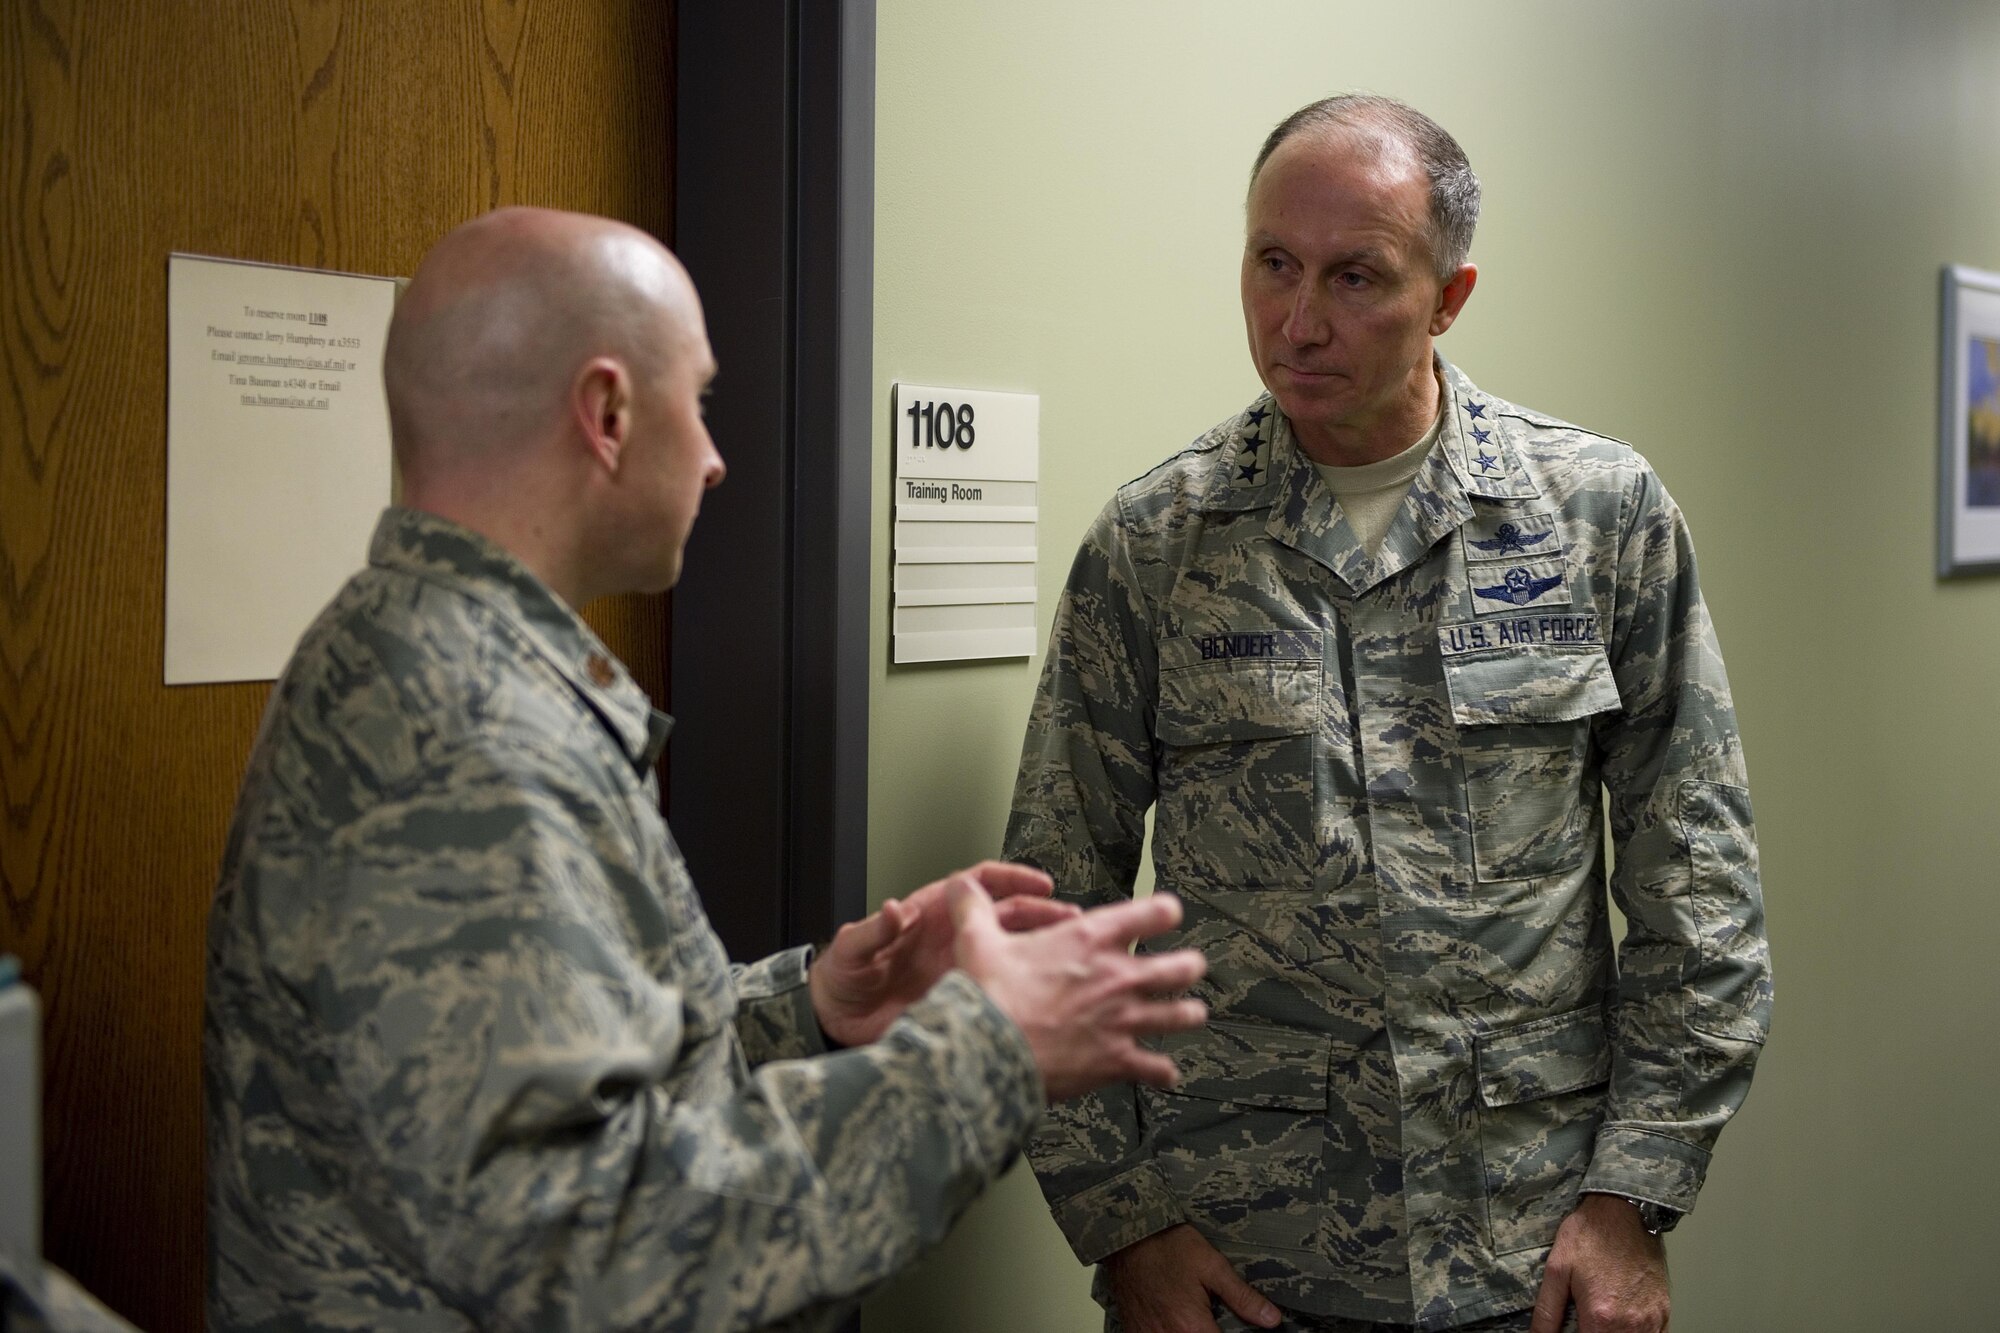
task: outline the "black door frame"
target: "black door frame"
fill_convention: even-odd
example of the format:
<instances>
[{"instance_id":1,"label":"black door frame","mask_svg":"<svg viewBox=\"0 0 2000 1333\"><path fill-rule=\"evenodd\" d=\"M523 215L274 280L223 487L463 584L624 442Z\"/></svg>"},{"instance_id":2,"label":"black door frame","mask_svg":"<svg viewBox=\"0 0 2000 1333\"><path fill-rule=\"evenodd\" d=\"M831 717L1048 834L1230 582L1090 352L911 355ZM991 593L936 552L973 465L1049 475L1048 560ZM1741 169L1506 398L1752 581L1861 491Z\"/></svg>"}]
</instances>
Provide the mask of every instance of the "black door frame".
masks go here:
<instances>
[{"instance_id":1,"label":"black door frame","mask_svg":"<svg viewBox=\"0 0 2000 1333\"><path fill-rule=\"evenodd\" d=\"M667 753L669 817L711 918L734 958L751 959L793 944L818 941L867 910L867 759L872 461L871 414L875 0L681 0L676 13L675 248L700 290L720 371L707 411L729 477L706 498L673 601L669 691L677 725Z\"/></svg>"}]
</instances>

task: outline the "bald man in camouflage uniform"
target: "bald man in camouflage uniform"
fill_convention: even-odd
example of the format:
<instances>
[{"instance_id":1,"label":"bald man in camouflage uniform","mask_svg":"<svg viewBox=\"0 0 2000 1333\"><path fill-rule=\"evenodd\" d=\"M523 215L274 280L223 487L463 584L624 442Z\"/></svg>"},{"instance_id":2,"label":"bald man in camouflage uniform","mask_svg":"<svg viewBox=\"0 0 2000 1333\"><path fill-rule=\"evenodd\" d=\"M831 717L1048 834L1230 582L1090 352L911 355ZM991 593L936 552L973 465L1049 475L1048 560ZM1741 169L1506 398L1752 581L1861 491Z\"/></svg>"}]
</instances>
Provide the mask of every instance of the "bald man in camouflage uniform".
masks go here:
<instances>
[{"instance_id":1,"label":"bald man in camouflage uniform","mask_svg":"<svg viewBox=\"0 0 2000 1333\"><path fill-rule=\"evenodd\" d=\"M1743 1100L1768 1022L1770 987L1751 814L1730 696L1682 516L1644 460L1624 444L1495 397L1437 358L1433 345L1470 297L1477 184L1451 136L1405 106L1353 96L1310 106L1275 130L1253 172L1241 285L1251 350L1269 392L1115 495L1086 535L1059 606L1025 745L1006 851L1053 874L1060 894L1087 904L1130 895L1150 806L1157 885L1183 896L1188 914L1174 941L1206 953L1211 1026L1163 1041L1186 1075L1177 1089L1112 1089L1052 1111L1029 1151L1057 1220L1126 1333L1244 1328L1662 1330L1669 1316L1662 1232L1693 1205L1719 1131ZM1606 791L1616 859L1609 887L1630 927L1613 954L1599 806Z\"/></svg>"},{"instance_id":2,"label":"bald man in camouflage uniform","mask_svg":"<svg viewBox=\"0 0 2000 1333\"><path fill-rule=\"evenodd\" d=\"M307 632L273 697L246 778L210 922L207 1025L212 1329L827 1329L871 1285L910 1261L1016 1153L1045 1103L1114 1079L1171 1082L1172 1063L1135 1040L1200 1022L1198 1002L1154 1000L1200 976L1198 954L1131 958L1127 945L1178 920L1176 906L1148 915L1085 913L1051 902L1038 872L990 863L926 888L841 931L829 947L730 967L661 818L654 768L670 726L572 609L603 593L671 586L702 492L723 474L699 410L714 364L687 276L656 241L620 224L538 210L503 210L440 241L397 308L384 367L406 504L383 515L362 571Z\"/></svg>"}]
</instances>

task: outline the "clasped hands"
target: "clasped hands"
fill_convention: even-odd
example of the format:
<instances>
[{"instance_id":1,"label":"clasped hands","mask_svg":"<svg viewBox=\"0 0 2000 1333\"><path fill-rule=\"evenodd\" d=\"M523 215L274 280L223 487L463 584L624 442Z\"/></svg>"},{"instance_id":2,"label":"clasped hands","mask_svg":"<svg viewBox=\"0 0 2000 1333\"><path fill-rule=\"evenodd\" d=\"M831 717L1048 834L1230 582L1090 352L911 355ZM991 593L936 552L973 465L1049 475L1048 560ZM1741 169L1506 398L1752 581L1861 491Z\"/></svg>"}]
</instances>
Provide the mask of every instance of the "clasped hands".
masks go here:
<instances>
[{"instance_id":1,"label":"clasped hands","mask_svg":"<svg viewBox=\"0 0 2000 1333\"><path fill-rule=\"evenodd\" d=\"M951 968L963 969L1025 1034L1052 1102L1116 1081L1171 1086L1178 1077L1170 1058L1139 1045L1138 1038L1197 1027L1207 1018L1201 1001L1173 997L1204 975L1205 963L1195 950L1133 955L1131 944L1173 928L1182 917L1178 899L1161 894L1086 911L1052 899L1050 878L1026 865L989 861L948 876L843 927L812 964L808 979L815 1011L826 1036L845 1047L871 1043Z\"/></svg>"}]
</instances>

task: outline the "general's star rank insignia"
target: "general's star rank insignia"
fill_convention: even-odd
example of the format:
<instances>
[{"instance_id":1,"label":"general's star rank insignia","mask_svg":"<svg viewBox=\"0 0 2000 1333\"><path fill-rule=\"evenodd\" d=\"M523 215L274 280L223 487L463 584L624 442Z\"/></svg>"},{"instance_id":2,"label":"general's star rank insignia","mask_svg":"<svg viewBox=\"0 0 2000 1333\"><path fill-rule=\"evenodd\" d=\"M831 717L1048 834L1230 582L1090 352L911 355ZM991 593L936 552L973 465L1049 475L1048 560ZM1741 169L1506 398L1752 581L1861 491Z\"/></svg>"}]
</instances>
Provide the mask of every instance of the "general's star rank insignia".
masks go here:
<instances>
[{"instance_id":1,"label":"general's star rank insignia","mask_svg":"<svg viewBox=\"0 0 2000 1333\"><path fill-rule=\"evenodd\" d=\"M1237 474L1231 483L1236 486L1255 485L1260 472L1264 470L1259 453L1265 441L1255 433L1246 432L1242 437L1243 446L1236 461ZM1260 409L1251 416L1265 415L1264 409Z\"/></svg>"}]
</instances>

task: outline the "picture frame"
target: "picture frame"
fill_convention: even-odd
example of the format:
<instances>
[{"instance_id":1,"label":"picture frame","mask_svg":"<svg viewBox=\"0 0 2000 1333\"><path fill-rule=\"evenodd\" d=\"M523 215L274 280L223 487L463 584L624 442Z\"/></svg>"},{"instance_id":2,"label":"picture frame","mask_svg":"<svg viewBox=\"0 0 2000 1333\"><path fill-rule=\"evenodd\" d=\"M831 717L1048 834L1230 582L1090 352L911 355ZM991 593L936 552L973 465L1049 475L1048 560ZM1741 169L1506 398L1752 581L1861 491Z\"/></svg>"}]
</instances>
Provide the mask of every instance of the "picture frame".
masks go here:
<instances>
[{"instance_id":1,"label":"picture frame","mask_svg":"<svg viewBox=\"0 0 2000 1333\"><path fill-rule=\"evenodd\" d=\"M1938 576L1944 578L1983 573L2000 573L2000 274L1960 265L1945 265L1941 277Z\"/></svg>"}]
</instances>

